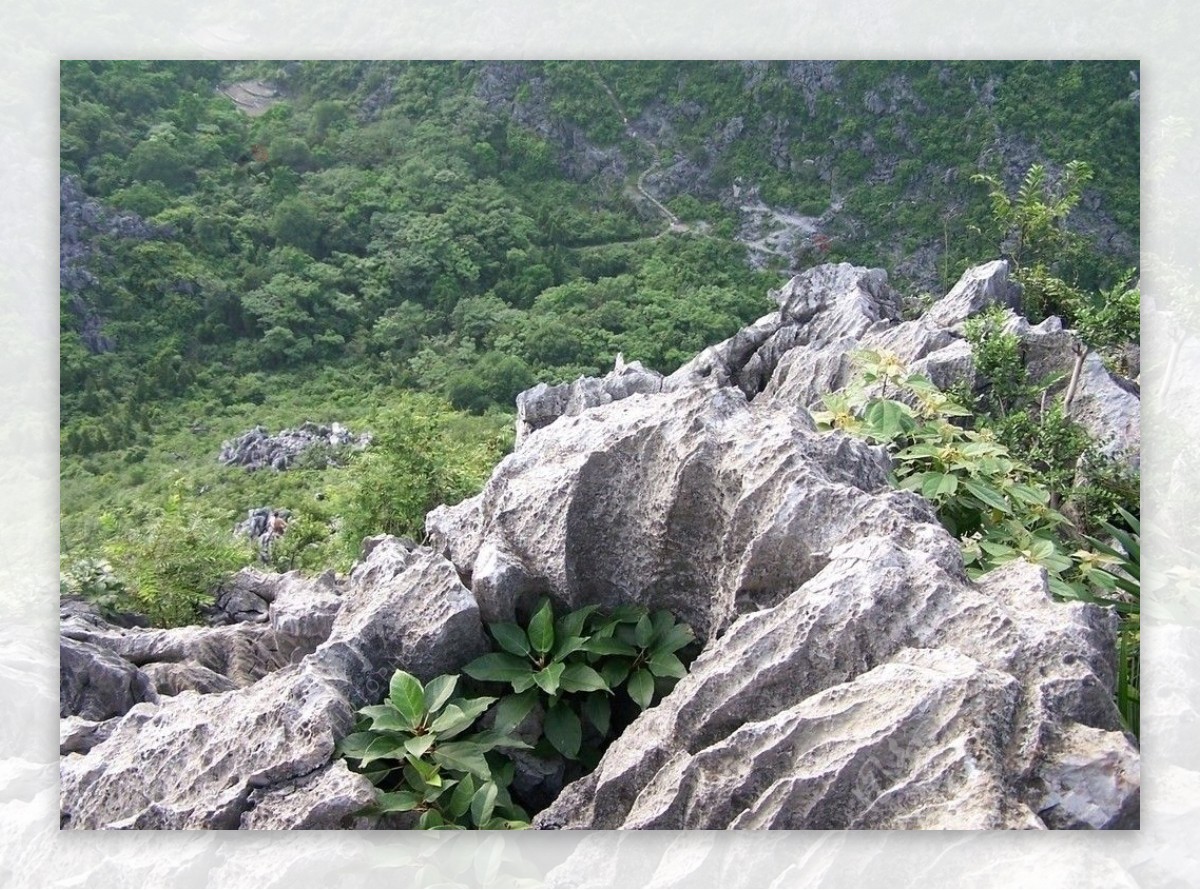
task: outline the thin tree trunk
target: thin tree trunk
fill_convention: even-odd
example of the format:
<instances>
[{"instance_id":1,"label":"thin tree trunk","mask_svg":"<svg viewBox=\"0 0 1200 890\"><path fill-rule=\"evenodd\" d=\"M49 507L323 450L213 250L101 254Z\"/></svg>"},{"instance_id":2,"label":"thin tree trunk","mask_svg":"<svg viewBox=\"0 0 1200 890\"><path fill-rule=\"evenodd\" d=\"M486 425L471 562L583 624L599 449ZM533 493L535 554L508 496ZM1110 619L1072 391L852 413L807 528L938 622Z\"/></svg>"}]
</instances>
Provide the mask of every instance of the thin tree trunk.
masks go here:
<instances>
[{"instance_id":1,"label":"thin tree trunk","mask_svg":"<svg viewBox=\"0 0 1200 890\"><path fill-rule=\"evenodd\" d=\"M1082 346L1075 351L1075 359L1070 380L1064 400L1064 410L1069 409L1076 392L1081 374L1082 367L1085 359L1090 350L1086 346Z\"/></svg>"}]
</instances>

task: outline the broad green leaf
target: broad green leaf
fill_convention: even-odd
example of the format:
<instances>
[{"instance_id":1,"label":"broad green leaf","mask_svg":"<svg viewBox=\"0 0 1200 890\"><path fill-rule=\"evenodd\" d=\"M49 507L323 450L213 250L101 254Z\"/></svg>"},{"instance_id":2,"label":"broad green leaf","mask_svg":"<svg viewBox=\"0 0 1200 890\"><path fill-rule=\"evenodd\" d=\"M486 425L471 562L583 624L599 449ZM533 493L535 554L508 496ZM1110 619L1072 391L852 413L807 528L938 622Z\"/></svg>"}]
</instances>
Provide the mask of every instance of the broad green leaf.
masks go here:
<instances>
[{"instance_id":1,"label":"broad green leaf","mask_svg":"<svg viewBox=\"0 0 1200 890\"><path fill-rule=\"evenodd\" d=\"M627 686L630 697L643 709L649 707L654 695L654 682L653 677L647 669L639 669L630 678Z\"/></svg>"},{"instance_id":2,"label":"broad green leaf","mask_svg":"<svg viewBox=\"0 0 1200 890\"><path fill-rule=\"evenodd\" d=\"M673 653L683 648L693 641L695 636L690 626L683 624L675 624L667 630L661 639L656 642L653 650L657 653Z\"/></svg>"},{"instance_id":3,"label":"broad green leaf","mask_svg":"<svg viewBox=\"0 0 1200 890\"><path fill-rule=\"evenodd\" d=\"M463 672L474 679L484 681L510 682L529 675L533 672L528 661L508 653L491 653L475 659L463 668Z\"/></svg>"},{"instance_id":4,"label":"broad green leaf","mask_svg":"<svg viewBox=\"0 0 1200 890\"><path fill-rule=\"evenodd\" d=\"M589 666L582 664L567 665L563 671L559 682L562 689L567 692L577 692L610 691L609 687L599 673Z\"/></svg>"},{"instance_id":5,"label":"broad green leaf","mask_svg":"<svg viewBox=\"0 0 1200 890\"><path fill-rule=\"evenodd\" d=\"M394 738L382 736L367 746L361 758L361 765L365 767L375 761L383 759L402 759L404 755L404 746Z\"/></svg>"},{"instance_id":6,"label":"broad green leaf","mask_svg":"<svg viewBox=\"0 0 1200 890\"><path fill-rule=\"evenodd\" d=\"M387 731L392 732L411 733L416 729L416 725L390 705L380 706L378 714L371 719L371 729L377 732Z\"/></svg>"},{"instance_id":7,"label":"broad green leaf","mask_svg":"<svg viewBox=\"0 0 1200 890\"><path fill-rule=\"evenodd\" d=\"M608 735L611 717L611 704L608 696L602 693L597 693L585 697L582 712L603 737Z\"/></svg>"},{"instance_id":8,"label":"broad green leaf","mask_svg":"<svg viewBox=\"0 0 1200 890\"><path fill-rule=\"evenodd\" d=\"M613 610L607 617L609 621L620 624L625 623L631 624L637 622L642 617L646 615L646 608L636 605L622 605Z\"/></svg>"},{"instance_id":9,"label":"broad green leaf","mask_svg":"<svg viewBox=\"0 0 1200 890\"><path fill-rule=\"evenodd\" d=\"M443 827L444 821L441 816L436 810L431 809L424 812L420 818L418 825L420 829L425 830L435 829Z\"/></svg>"},{"instance_id":10,"label":"broad green leaf","mask_svg":"<svg viewBox=\"0 0 1200 890\"><path fill-rule=\"evenodd\" d=\"M546 654L552 649L554 642L554 624L552 608L549 599L544 599L539 609L530 622L528 634L530 644L537 653Z\"/></svg>"},{"instance_id":11,"label":"broad green leaf","mask_svg":"<svg viewBox=\"0 0 1200 890\"><path fill-rule=\"evenodd\" d=\"M462 817L469 811L472 799L476 790L475 781L469 773L462 779L454 790L449 802L446 807L446 814L455 819Z\"/></svg>"},{"instance_id":12,"label":"broad green leaf","mask_svg":"<svg viewBox=\"0 0 1200 890\"><path fill-rule=\"evenodd\" d=\"M424 693L423 686L417 678L401 670L397 670L391 679L389 701L401 715L415 726L419 725L424 713Z\"/></svg>"},{"instance_id":13,"label":"broad green leaf","mask_svg":"<svg viewBox=\"0 0 1200 890\"><path fill-rule=\"evenodd\" d=\"M525 675L512 681L512 687L515 693L523 693L531 689L536 685L534 679L534 673L531 671Z\"/></svg>"},{"instance_id":14,"label":"broad green leaf","mask_svg":"<svg viewBox=\"0 0 1200 890\"><path fill-rule=\"evenodd\" d=\"M649 661L648 668L655 676L681 678L685 677L687 673L686 669L680 660L673 654L656 652Z\"/></svg>"},{"instance_id":15,"label":"broad green leaf","mask_svg":"<svg viewBox=\"0 0 1200 890\"><path fill-rule=\"evenodd\" d=\"M586 652L599 655L626 655L632 657L638 653L634 647L610 637L601 638L591 637L585 643L583 647Z\"/></svg>"},{"instance_id":16,"label":"broad green leaf","mask_svg":"<svg viewBox=\"0 0 1200 890\"><path fill-rule=\"evenodd\" d=\"M989 506L1004 513L1010 513L1009 505L1002 495L993 487L976 479L963 479L962 484L971 494Z\"/></svg>"},{"instance_id":17,"label":"broad green leaf","mask_svg":"<svg viewBox=\"0 0 1200 890\"><path fill-rule=\"evenodd\" d=\"M876 399L863 411L863 420L868 426L871 437L883 441L891 441L916 426L911 410L901 403L888 399Z\"/></svg>"},{"instance_id":18,"label":"broad green leaf","mask_svg":"<svg viewBox=\"0 0 1200 890\"><path fill-rule=\"evenodd\" d=\"M367 749L379 737L373 732L358 732L347 736L337 744L337 752L343 756L355 759L362 759Z\"/></svg>"},{"instance_id":19,"label":"broad green leaf","mask_svg":"<svg viewBox=\"0 0 1200 890\"><path fill-rule=\"evenodd\" d=\"M934 493L934 497L949 496L953 495L957 491L959 480L954 474L945 474L940 481Z\"/></svg>"},{"instance_id":20,"label":"broad green leaf","mask_svg":"<svg viewBox=\"0 0 1200 890\"><path fill-rule=\"evenodd\" d=\"M597 607L592 604L581 609L571 612L557 620L555 624L556 637L560 639L583 636L583 628L588 617L596 611Z\"/></svg>"},{"instance_id":21,"label":"broad green leaf","mask_svg":"<svg viewBox=\"0 0 1200 890\"><path fill-rule=\"evenodd\" d=\"M604 661L600 667L600 673L610 689L615 689L625 681L628 676L632 661L622 658L613 658Z\"/></svg>"},{"instance_id":22,"label":"broad green leaf","mask_svg":"<svg viewBox=\"0 0 1200 890\"><path fill-rule=\"evenodd\" d=\"M475 793L472 799L470 807L473 821L478 827L487 824L491 819L497 796L498 789L494 782L486 781Z\"/></svg>"},{"instance_id":23,"label":"broad green leaf","mask_svg":"<svg viewBox=\"0 0 1200 890\"><path fill-rule=\"evenodd\" d=\"M567 656L584 648L586 642L586 638L577 636L567 637L559 636L552 655L553 660L558 661L562 661Z\"/></svg>"},{"instance_id":24,"label":"broad green leaf","mask_svg":"<svg viewBox=\"0 0 1200 890\"><path fill-rule=\"evenodd\" d=\"M472 734L466 740L481 747L486 752L498 748L527 749L533 747L519 738L507 732L502 732L492 729Z\"/></svg>"},{"instance_id":25,"label":"broad green leaf","mask_svg":"<svg viewBox=\"0 0 1200 890\"><path fill-rule=\"evenodd\" d=\"M435 762L446 768L471 773L486 780L490 775L490 769L484 757L482 747L471 742L450 742L439 746L433 751L432 756Z\"/></svg>"},{"instance_id":26,"label":"broad green leaf","mask_svg":"<svg viewBox=\"0 0 1200 890\"><path fill-rule=\"evenodd\" d=\"M934 500L942 482L948 475L933 471L924 474L920 491L922 496L929 500ZM949 478L953 479L955 477L951 476Z\"/></svg>"},{"instance_id":27,"label":"broad green leaf","mask_svg":"<svg viewBox=\"0 0 1200 890\"><path fill-rule=\"evenodd\" d=\"M489 631L505 651L519 657L528 657L530 653L530 644L525 632L518 624L506 623L489 624Z\"/></svg>"},{"instance_id":28,"label":"broad green leaf","mask_svg":"<svg viewBox=\"0 0 1200 890\"><path fill-rule=\"evenodd\" d=\"M397 792L378 794L376 808L379 813L404 812L414 809L421 801L421 795L409 790L402 790Z\"/></svg>"},{"instance_id":29,"label":"broad green leaf","mask_svg":"<svg viewBox=\"0 0 1200 890\"><path fill-rule=\"evenodd\" d=\"M577 757L581 741L582 728L578 717L565 702L559 701L548 710L544 722L544 729L546 737L555 749L572 760Z\"/></svg>"},{"instance_id":30,"label":"broad green leaf","mask_svg":"<svg viewBox=\"0 0 1200 890\"><path fill-rule=\"evenodd\" d=\"M449 700L455 690L459 675L441 675L430 681L424 688L424 709L427 714L434 714Z\"/></svg>"},{"instance_id":31,"label":"broad green leaf","mask_svg":"<svg viewBox=\"0 0 1200 890\"><path fill-rule=\"evenodd\" d=\"M636 646L643 649L649 646L653 637L654 631L654 626L649 616L644 614L638 621L634 629L634 641Z\"/></svg>"},{"instance_id":32,"label":"broad green leaf","mask_svg":"<svg viewBox=\"0 0 1200 890\"><path fill-rule=\"evenodd\" d=\"M406 766L411 766L417 773L425 784L438 789L443 788L443 780L438 765L410 756L406 757Z\"/></svg>"},{"instance_id":33,"label":"broad green leaf","mask_svg":"<svg viewBox=\"0 0 1200 890\"><path fill-rule=\"evenodd\" d=\"M1014 483L1008 487L1008 493L1018 500L1029 505L1042 505L1049 502L1049 492L1045 490L1040 490L1021 483Z\"/></svg>"},{"instance_id":34,"label":"broad green leaf","mask_svg":"<svg viewBox=\"0 0 1200 890\"><path fill-rule=\"evenodd\" d=\"M433 744L436 739L435 735L426 733L428 734L412 737L405 741L404 746L406 753L418 758L422 756Z\"/></svg>"},{"instance_id":35,"label":"broad green leaf","mask_svg":"<svg viewBox=\"0 0 1200 890\"><path fill-rule=\"evenodd\" d=\"M564 664L556 661L533 675L534 682L549 695L554 696L558 690L561 677L565 668Z\"/></svg>"},{"instance_id":36,"label":"broad green leaf","mask_svg":"<svg viewBox=\"0 0 1200 890\"><path fill-rule=\"evenodd\" d=\"M653 614L652 618L653 628L653 637L654 641L659 640L675 623L674 618L670 612L666 610L659 610Z\"/></svg>"},{"instance_id":37,"label":"broad green leaf","mask_svg":"<svg viewBox=\"0 0 1200 890\"><path fill-rule=\"evenodd\" d=\"M470 699L457 699L445 708L443 712L430 726L430 730L437 734L440 740L450 739L469 728L482 713L496 701L496 697L479 697Z\"/></svg>"},{"instance_id":38,"label":"broad green leaf","mask_svg":"<svg viewBox=\"0 0 1200 890\"><path fill-rule=\"evenodd\" d=\"M494 728L502 732L509 732L518 727L532 709L537 700L537 694L534 690L530 689L524 692L507 695L500 699L496 709Z\"/></svg>"}]
</instances>

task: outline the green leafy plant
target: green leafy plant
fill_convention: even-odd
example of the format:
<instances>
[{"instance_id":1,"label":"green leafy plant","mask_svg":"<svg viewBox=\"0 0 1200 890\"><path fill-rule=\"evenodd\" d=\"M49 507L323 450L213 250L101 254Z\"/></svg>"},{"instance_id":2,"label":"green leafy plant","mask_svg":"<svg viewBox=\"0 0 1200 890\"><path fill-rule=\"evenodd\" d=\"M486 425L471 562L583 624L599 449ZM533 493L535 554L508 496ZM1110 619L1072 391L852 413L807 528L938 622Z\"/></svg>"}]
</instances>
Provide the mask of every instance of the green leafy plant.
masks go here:
<instances>
[{"instance_id":1,"label":"green leafy plant","mask_svg":"<svg viewBox=\"0 0 1200 890\"><path fill-rule=\"evenodd\" d=\"M475 658L463 672L483 684L503 683L513 691L503 696L457 697L458 675L443 675L425 684L401 669L395 673L385 702L360 709L356 730L338 743L337 751L378 787L377 800L369 811L376 815L413 813L416 828L454 828L509 829L528 827L529 817L508 792L516 769L506 750L528 749L538 757L562 757L593 768L617 727L610 700L620 693L637 711L646 708L687 672L679 653L695 640L692 630L663 609L651 615L642 607L624 606L604 616L593 605L556 618L549 600L544 599L525 627L508 621L488 626L501 650ZM543 717L537 727L522 728L526 738L537 732L532 744L515 734L538 705Z\"/></svg>"},{"instance_id":2,"label":"green leafy plant","mask_svg":"<svg viewBox=\"0 0 1200 890\"><path fill-rule=\"evenodd\" d=\"M1100 525L1116 544L1079 534L1067 517L1053 508L1051 494L1028 463L1016 458L990 429L968 430L950 421L970 414L922 376L908 374L899 360L885 353L866 351L857 356L860 374L848 387L825 398L826 411L813 412L820 428L841 430L885 445L895 458L894 481L899 487L919 493L932 503L942 524L959 538L968 573L972 579L1020 557L1045 569L1051 591L1060 598L1110 605L1123 616L1118 642L1118 706L1132 732L1137 732L1140 550L1137 518L1121 507L1116 508L1130 532L1103 521Z\"/></svg>"},{"instance_id":3,"label":"green leafy plant","mask_svg":"<svg viewBox=\"0 0 1200 890\"><path fill-rule=\"evenodd\" d=\"M528 744L508 733L493 729L470 732L479 717L497 700L492 697L455 697L458 675L442 675L424 684L407 672L398 669L391 680L389 695L383 704L363 707L357 731L338 742L338 753L351 760L380 790L373 811L378 814L415 812L418 816L417 827L425 829L511 829L528 827L528 815L512 802L507 789L513 774L512 762L491 754L499 749L529 748Z\"/></svg>"},{"instance_id":4,"label":"green leafy plant","mask_svg":"<svg viewBox=\"0 0 1200 890\"><path fill-rule=\"evenodd\" d=\"M592 605L555 619L549 599L543 600L525 628L507 621L489 625L489 631L503 650L479 657L464 667L464 672L478 681L509 684L512 692L502 698L497 710L497 727L516 727L540 701L545 707L544 730L548 743L565 758L578 759L584 740L583 717L593 727L600 742L611 729L611 698L621 686L640 710L652 704L658 686L665 688L687 672L676 653L695 639L689 626L677 623L668 611L660 611L651 616L642 607L622 607L605 617Z\"/></svg>"},{"instance_id":5,"label":"green leafy plant","mask_svg":"<svg viewBox=\"0 0 1200 890\"><path fill-rule=\"evenodd\" d=\"M1140 520L1124 509L1117 507L1126 529L1107 522L1101 524L1109 540L1088 536L1090 551L1077 551L1082 579L1087 582L1091 601L1113 607L1122 616L1118 631L1117 676L1117 704L1128 729L1137 735L1140 725Z\"/></svg>"},{"instance_id":6,"label":"green leafy plant","mask_svg":"<svg viewBox=\"0 0 1200 890\"><path fill-rule=\"evenodd\" d=\"M136 601L125 584L116 574L111 564L106 560L98 558L83 558L74 561L60 573L60 596L79 596L98 608L104 616L109 617L121 612L133 609L136 605Z\"/></svg>"},{"instance_id":7,"label":"green leafy plant","mask_svg":"<svg viewBox=\"0 0 1200 890\"><path fill-rule=\"evenodd\" d=\"M129 533L111 546L112 560L131 588L137 611L145 613L156 626L170 627L197 622L202 607L211 604L214 591L228 576L251 562L250 548L246 543L236 540L221 526L201 514L194 503L183 494L190 486L186 480L178 479L164 505L138 530Z\"/></svg>"}]
</instances>

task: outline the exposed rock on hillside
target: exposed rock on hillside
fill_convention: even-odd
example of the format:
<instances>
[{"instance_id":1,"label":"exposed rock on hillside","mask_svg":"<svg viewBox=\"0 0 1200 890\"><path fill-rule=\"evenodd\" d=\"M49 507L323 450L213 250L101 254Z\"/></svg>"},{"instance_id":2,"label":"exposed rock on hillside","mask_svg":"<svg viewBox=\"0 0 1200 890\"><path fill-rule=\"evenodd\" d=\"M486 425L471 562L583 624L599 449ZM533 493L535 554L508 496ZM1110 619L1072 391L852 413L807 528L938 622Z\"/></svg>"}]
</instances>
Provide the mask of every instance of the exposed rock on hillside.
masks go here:
<instances>
[{"instance_id":1,"label":"exposed rock on hillside","mask_svg":"<svg viewBox=\"0 0 1200 890\"><path fill-rule=\"evenodd\" d=\"M218 459L223 464L241 466L250 471L269 467L276 470L286 470L303 454L314 448L325 449L319 458L326 465L337 465L337 450L342 449L367 447L371 438L369 434L355 436L337 421L328 426L307 422L297 428L283 430L273 437L263 426L258 426L236 438L223 443Z\"/></svg>"},{"instance_id":2,"label":"exposed rock on hillside","mask_svg":"<svg viewBox=\"0 0 1200 890\"><path fill-rule=\"evenodd\" d=\"M226 628L115 632L94 618L88 639L118 655L140 663L155 659L187 664L200 659L207 640L222 639L227 650L231 639L249 639L278 653L300 654L299 642L309 643L307 656L263 665L267 672L238 689L210 693L192 688L160 702L133 706L86 754L67 754L62 761L62 823L70 828L352 828L355 814L373 798L370 784L332 759L334 742L350 730L353 709L381 699L393 671L399 666L425 679L454 669L487 649L477 608L448 562L424 548L412 549L391 538L378 541L341 590L340 605L333 623L312 628L324 641L288 635L288 622L271 615L278 627L241 624ZM275 605L286 598L308 596L322 604L330 593L322 582L306 583L292 575L269 576Z\"/></svg>"},{"instance_id":3,"label":"exposed rock on hillside","mask_svg":"<svg viewBox=\"0 0 1200 890\"><path fill-rule=\"evenodd\" d=\"M64 617L63 641L95 656L71 675L95 671L113 679L102 708L73 693L63 699L62 823L67 827L370 828L356 817L372 788L332 758L334 740L349 730L353 708L382 699L390 672L400 666L424 679L458 669L489 647L481 622L525 618L543 594L562 607L634 603L670 610L695 629L704 648L688 675L660 704L642 713L611 746L594 772L567 786L535 820L543 828L1129 828L1138 826L1139 754L1113 706L1115 615L1095 605L1053 603L1040 568L1013 562L973 584L967 579L957 541L939 525L927 501L889 486L886 452L840 433L820 434L806 409L849 378L853 350L884 347L933 375L973 374L970 350L958 331L967 312L1012 299L1003 262L976 268L922 318L900 322L900 302L882 272L843 265L811 269L774 294L780 308L665 378L623 361L606 377L528 391L518 399L520 443L475 498L430 512L427 527L434 551L392 538L370 539L349 580L242 572L218 602L215 627L159 631L115 627L78 609ZM1023 327L1029 361L1053 366L1070 335L1049 323Z\"/></svg>"}]
</instances>

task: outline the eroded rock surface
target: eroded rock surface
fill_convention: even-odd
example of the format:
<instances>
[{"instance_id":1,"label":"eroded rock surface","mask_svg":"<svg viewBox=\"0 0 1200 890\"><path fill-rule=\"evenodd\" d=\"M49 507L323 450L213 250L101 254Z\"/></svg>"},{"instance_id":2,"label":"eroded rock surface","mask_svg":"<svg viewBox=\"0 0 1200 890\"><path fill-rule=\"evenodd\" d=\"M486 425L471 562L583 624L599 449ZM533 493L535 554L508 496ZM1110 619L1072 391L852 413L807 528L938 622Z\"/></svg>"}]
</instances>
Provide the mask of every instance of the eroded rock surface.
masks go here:
<instances>
[{"instance_id":1,"label":"eroded rock surface","mask_svg":"<svg viewBox=\"0 0 1200 890\"><path fill-rule=\"evenodd\" d=\"M280 471L290 468L301 455L315 448L322 449L319 459L322 465L338 466L338 449L366 448L370 441L370 434L354 435L338 422L328 426L308 422L294 429L285 429L272 436L263 426L257 426L238 437L223 443L218 459L221 463L251 470L270 468Z\"/></svg>"},{"instance_id":2,"label":"eroded rock surface","mask_svg":"<svg viewBox=\"0 0 1200 890\"><path fill-rule=\"evenodd\" d=\"M112 683L105 707L63 707L62 825L77 828L372 828L356 814L372 795L369 783L332 758L335 740L350 730L354 708L381 700L397 666L428 680L491 649L481 622L526 618L544 594L562 608L633 603L670 610L695 629L703 649L675 691L628 726L592 773L561 790L547 763L521 766L519 794L554 796L534 824L544 828L1137 828L1141 761L1113 706L1115 615L1095 605L1053 603L1042 570L1016 561L973 583L967 579L958 546L920 496L891 488L885 451L839 433L818 433L808 410L850 379L857 349L886 349L941 383L976 376L961 322L973 311L1014 298L1003 262L970 270L952 292L917 320L900 321L900 300L881 272L842 264L811 269L774 294L779 309L704 352L668 378L623 361L606 377L525 392L518 401L520 442L475 498L430 512L426 526L433 550L389 536L369 539L349 579L242 572L219 598L211 626L166 631L116 626L81 608L63 612L63 643ZM1035 326L1013 317L1030 373L1070 367L1074 338L1052 319ZM1134 436L1136 416L1106 405L1109 384L1136 401L1136 394L1094 363L1086 364L1074 410L1097 413ZM77 681L69 701L87 702Z\"/></svg>"},{"instance_id":3,"label":"eroded rock surface","mask_svg":"<svg viewBox=\"0 0 1200 890\"><path fill-rule=\"evenodd\" d=\"M392 538L379 540L347 583L331 625L316 619L310 629L325 629L326 639L311 654L279 667L243 687L204 694L192 687L156 704L134 705L97 743L82 736L82 726L62 741L67 750L87 750L87 754L69 754L62 760L62 825L71 828L347 828L373 793L367 780L332 762L334 743L351 729L354 709L381 700L393 671L400 666L425 679L454 670L487 649L477 608L450 563L426 548L412 548ZM208 636L242 630L279 634L273 626L247 625L183 629ZM300 579L284 575L278 582L272 611L289 596L299 598ZM135 644L125 635L113 635L126 652L144 652L163 645L163 637ZM329 592L320 582L308 582L317 588L307 599L319 605ZM176 634L166 638L181 655L188 653L187 641Z\"/></svg>"}]
</instances>

